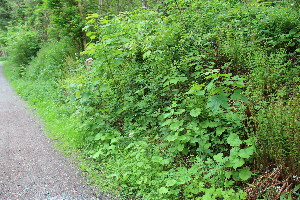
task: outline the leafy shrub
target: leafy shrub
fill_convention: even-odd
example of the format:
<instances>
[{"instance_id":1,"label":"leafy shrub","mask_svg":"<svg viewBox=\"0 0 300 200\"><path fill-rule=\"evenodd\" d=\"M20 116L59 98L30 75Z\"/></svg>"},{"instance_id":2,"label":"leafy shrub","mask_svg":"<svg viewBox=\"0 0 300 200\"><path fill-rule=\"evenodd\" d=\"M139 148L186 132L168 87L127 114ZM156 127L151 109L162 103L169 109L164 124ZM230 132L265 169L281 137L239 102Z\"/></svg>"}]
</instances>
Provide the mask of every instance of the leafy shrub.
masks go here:
<instances>
[{"instance_id":1,"label":"leafy shrub","mask_svg":"<svg viewBox=\"0 0 300 200\"><path fill-rule=\"evenodd\" d=\"M144 12L137 12L124 14L111 20L105 19L98 19L96 14L90 18L87 35L91 37L92 42L84 53L93 58L92 69L87 71L82 78L74 76L72 83L68 88L70 101L77 109L76 115L82 119L82 129L86 134L86 138L91 156L105 163L111 174L109 178L117 180L125 190L129 194L148 199L162 199L203 198L207 197L240 199L244 197L244 193L233 189L235 184L245 181L251 177L251 170L246 164L250 159L254 152L252 141L244 133L243 123L245 119L244 110L244 105L247 100L240 89L244 87L243 79L238 76L228 73L222 73L213 63L213 50L207 48L206 52L192 44L201 36L193 37L188 28L193 29L192 25L201 13L191 19L187 11L183 23L174 15L165 16L154 11ZM205 47L211 38L207 34L205 39L197 43Z\"/></svg>"},{"instance_id":2,"label":"leafy shrub","mask_svg":"<svg viewBox=\"0 0 300 200\"><path fill-rule=\"evenodd\" d=\"M165 7L157 10L139 10L114 16L101 17L97 14L89 15L85 29L90 42L81 56L95 59L88 68L80 64L73 57L74 51L67 40L45 44L26 70L26 76L31 80L37 79L42 82L52 83L49 90L58 106L64 110L64 114L74 120L76 130L80 135L74 136L87 155L102 164L95 167L106 172L105 178L118 185L128 198L159 199L244 199L247 195L240 189L251 180L253 169L257 169L253 163L267 158L277 165L287 165L295 172L298 164L290 164L296 161L298 143L291 139L298 137L297 116L291 109L298 98L292 96L298 92L299 70L298 63L299 44L298 35L299 13L287 6L270 6L251 4L245 6L237 1L167 1ZM290 144L282 143L285 138ZM288 133L281 137L280 132ZM262 148L267 144L269 148Z\"/></svg>"},{"instance_id":3,"label":"leafy shrub","mask_svg":"<svg viewBox=\"0 0 300 200\"><path fill-rule=\"evenodd\" d=\"M68 72L69 74L68 70L72 70L69 68L71 67L66 65L66 58L72 59L71 58L75 59L75 55L76 51L75 47L69 45L72 43L69 38L65 38L58 41L51 41L43 44L37 54L37 57L33 59L30 63L30 65L26 71L28 78L37 79L35 78L57 81L63 79Z\"/></svg>"},{"instance_id":4,"label":"leafy shrub","mask_svg":"<svg viewBox=\"0 0 300 200\"><path fill-rule=\"evenodd\" d=\"M92 157L115 165L106 167L112 171L111 177L120 182L126 191L149 199L204 198L208 195L212 198L243 198L241 193L234 197L228 187L251 178L250 168L246 164L250 161L254 152L253 141L244 128L247 98L243 95L244 83L240 76L245 76L249 87L248 94L256 95L260 99L276 94L289 84L295 85L297 70L290 58L296 55L296 48L289 52L279 48L289 49L289 43L278 40L281 34L296 33L297 15L294 11L290 18L286 18L283 11L279 12L278 8L236 7L232 10L230 5L222 2L211 2L211 4L193 3L187 2L191 7L184 12L179 4L174 4L175 9L166 16L152 11L148 12L124 14L110 20L97 18L97 15L91 16L87 29L92 41L84 53L95 59L93 71L85 75L85 79L80 82L73 92L81 103L78 107L78 112L84 121L86 132L90 132L88 143L96 141L92 146ZM272 32L271 36L261 31L262 28ZM272 41L280 42L269 48ZM280 21L279 25L271 22L275 19ZM202 184L196 191L194 184ZM277 153L266 150L270 156ZM261 18L260 13L270 16ZM255 102L255 96L248 96ZM193 169L201 170L193 174ZM85 113L79 112L84 107ZM205 163L204 168L199 163ZM281 124L277 120L273 123ZM259 141L260 136L255 135ZM300 46L296 41L295 46ZM202 171L206 167L210 169Z\"/></svg>"},{"instance_id":5,"label":"leafy shrub","mask_svg":"<svg viewBox=\"0 0 300 200\"><path fill-rule=\"evenodd\" d=\"M35 31L27 31L22 29L22 28L23 27L19 28L14 27L14 28L9 29L7 33L7 40L6 44L7 46L6 50L9 56L10 61L15 64L16 67L20 74L22 73L22 68L23 68L30 62L32 58L36 56L37 53L40 48L39 41L39 37L37 32Z\"/></svg>"}]
</instances>

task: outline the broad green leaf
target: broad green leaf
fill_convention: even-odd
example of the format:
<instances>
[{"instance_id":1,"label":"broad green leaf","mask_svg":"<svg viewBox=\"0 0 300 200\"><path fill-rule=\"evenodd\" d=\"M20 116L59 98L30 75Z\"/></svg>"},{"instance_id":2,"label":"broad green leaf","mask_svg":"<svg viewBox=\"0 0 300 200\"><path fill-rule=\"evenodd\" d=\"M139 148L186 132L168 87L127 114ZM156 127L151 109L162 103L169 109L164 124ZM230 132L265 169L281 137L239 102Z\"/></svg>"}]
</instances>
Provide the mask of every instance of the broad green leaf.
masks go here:
<instances>
[{"instance_id":1,"label":"broad green leaf","mask_svg":"<svg viewBox=\"0 0 300 200\"><path fill-rule=\"evenodd\" d=\"M85 18L88 19L95 18L99 17L99 14L95 13L91 14L87 14L89 15Z\"/></svg>"},{"instance_id":2,"label":"broad green leaf","mask_svg":"<svg viewBox=\"0 0 300 200\"><path fill-rule=\"evenodd\" d=\"M123 53L121 50L117 49L115 51L111 52L111 56L112 55L114 56L119 55Z\"/></svg>"},{"instance_id":3,"label":"broad green leaf","mask_svg":"<svg viewBox=\"0 0 300 200\"><path fill-rule=\"evenodd\" d=\"M246 96L242 94L242 90L241 89L237 89L237 91L236 89L232 95L231 94L231 99L234 100L242 100L243 102L247 102L248 100Z\"/></svg>"},{"instance_id":4,"label":"broad green leaf","mask_svg":"<svg viewBox=\"0 0 300 200\"><path fill-rule=\"evenodd\" d=\"M219 154L213 156L214 160L217 162L222 163L223 161L223 153L219 153Z\"/></svg>"},{"instance_id":5,"label":"broad green leaf","mask_svg":"<svg viewBox=\"0 0 300 200\"><path fill-rule=\"evenodd\" d=\"M203 88L205 85L203 84L199 85L195 85L189 90L191 91L195 90L199 90Z\"/></svg>"},{"instance_id":6,"label":"broad green leaf","mask_svg":"<svg viewBox=\"0 0 300 200\"><path fill-rule=\"evenodd\" d=\"M218 95L214 95L209 97L208 100L207 107L211 108L213 112L216 112L219 108L221 105L223 108L227 108L229 107L228 103L228 99L225 94L222 94Z\"/></svg>"},{"instance_id":7,"label":"broad green leaf","mask_svg":"<svg viewBox=\"0 0 300 200\"><path fill-rule=\"evenodd\" d=\"M245 167L239 170L239 176L243 181L247 180L251 177L252 173L249 169L248 167Z\"/></svg>"},{"instance_id":8,"label":"broad green leaf","mask_svg":"<svg viewBox=\"0 0 300 200\"><path fill-rule=\"evenodd\" d=\"M202 85L196 85L191 88L186 94L191 94L200 95L204 95L205 94L205 90L202 90L202 89L204 86L204 84L200 84Z\"/></svg>"},{"instance_id":9,"label":"broad green leaf","mask_svg":"<svg viewBox=\"0 0 300 200\"><path fill-rule=\"evenodd\" d=\"M160 161L160 164L165 165L167 165L171 162L167 159L164 159Z\"/></svg>"},{"instance_id":10,"label":"broad green leaf","mask_svg":"<svg viewBox=\"0 0 300 200\"><path fill-rule=\"evenodd\" d=\"M297 28L294 28L290 30L289 33L289 34L293 35L291 34L294 34L298 32Z\"/></svg>"},{"instance_id":11,"label":"broad green leaf","mask_svg":"<svg viewBox=\"0 0 300 200\"><path fill-rule=\"evenodd\" d=\"M190 115L193 117L196 117L200 115L201 111L201 109L199 108L195 108L197 109L193 109L190 111Z\"/></svg>"},{"instance_id":12,"label":"broad green leaf","mask_svg":"<svg viewBox=\"0 0 300 200\"><path fill-rule=\"evenodd\" d=\"M179 135L168 135L166 138L167 141L172 142L176 140L177 140L178 136Z\"/></svg>"},{"instance_id":13,"label":"broad green leaf","mask_svg":"<svg viewBox=\"0 0 300 200\"><path fill-rule=\"evenodd\" d=\"M102 152L101 151L100 149L98 152L94 153L91 157L95 159L99 157Z\"/></svg>"},{"instance_id":14,"label":"broad green leaf","mask_svg":"<svg viewBox=\"0 0 300 200\"><path fill-rule=\"evenodd\" d=\"M174 114L178 115L183 113L184 111L185 113L185 109L178 109Z\"/></svg>"},{"instance_id":15,"label":"broad green leaf","mask_svg":"<svg viewBox=\"0 0 300 200\"><path fill-rule=\"evenodd\" d=\"M160 194L164 194L168 193L169 190L165 187L161 187L158 191Z\"/></svg>"},{"instance_id":16,"label":"broad green leaf","mask_svg":"<svg viewBox=\"0 0 300 200\"><path fill-rule=\"evenodd\" d=\"M167 180L166 185L166 186L171 187L169 186L173 186L178 182L176 180L172 179L169 180Z\"/></svg>"},{"instance_id":17,"label":"broad green leaf","mask_svg":"<svg viewBox=\"0 0 300 200\"><path fill-rule=\"evenodd\" d=\"M235 169L237 169L239 167L243 166L245 162L244 163L244 159L237 158L233 160L232 163L233 165L231 166Z\"/></svg>"},{"instance_id":18,"label":"broad green leaf","mask_svg":"<svg viewBox=\"0 0 300 200\"><path fill-rule=\"evenodd\" d=\"M111 44L113 41L114 40L110 38L108 39L107 39L104 41L102 42L105 44Z\"/></svg>"},{"instance_id":19,"label":"broad green leaf","mask_svg":"<svg viewBox=\"0 0 300 200\"><path fill-rule=\"evenodd\" d=\"M230 156L233 157L239 157L239 154L238 156L240 149L239 147L233 147L230 151Z\"/></svg>"},{"instance_id":20,"label":"broad green leaf","mask_svg":"<svg viewBox=\"0 0 300 200\"><path fill-rule=\"evenodd\" d=\"M237 134L233 133L231 133L227 139L227 143L231 146L233 147L235 146L239 146L243 143L242 142Z\"/></svg>"},{"instance_id":21,"label":"broad green leaf","mask_svg":"<svg viewBox=\"0 0 300 200\"><path fill-rule=\"evenodd\" d=\"M98 133L94 138L94 140L100 140L102 136L102 133Z\"/></svg>"},{"instance_id":22,"label":"broad green leaf","mask_svg":"<svg viewBox=\"0 0 300 200\"><path fill-rule=\"evenodd\" d=\"M100 86L99 90L103 92L107 90L108 90L108 85L106 84L104 84Z\"/></svg>"},{"instance_id":23,"label":"broad green leaf","mask_svg":"<svg viewBox=\"0 0 300 200\"><path fill-rule=\"evenodd\" d=\"M216 135L219 136L228 128L226 127L217 127L216 130Z\"/></svg>"},{"instance_id":24,"label":"broad green leaf","mask_svg":"<svg viewBox=\"0 0 300 200\"><path fill-rule=\"evenodd\" d=\"M179 82L183 82L189 79L186 77L171 77L170 79L165 82L164 86L166 86L172 84L177 84Z\"/></svg>"},{"instance_id":25,"label":"broad green leaf","mask_svg":"<svg viewBox=\"0 0 300 200\"><path fill-rule=\"evenodd\" d=\"M193 92L193 94L201 96L205 95L205 91L203 90L195 90L195 92Z\"/></svg>"},{"instance_id":26,"label":"broad green leaf","mask_svg":"<svg viewBox=\"0 0 300 200\"><path fill-rule=\"evenodd\" d=\"M165 126L171 124L173 120L174 119L168 119L160 126Z\"/></svg>"},{"instance_id":27,"label":"broad green leaf","mask_svg":"<svg viewBox=\"0 0 300 200\"><path fill-rule=\"evenodd\" d=\"M250 158L251 155L253 155L253 151L251 147L246 147L248 148L242 149L240 150L238 154L241 158L247 158L245 159Z\"/></svg>"},{"instance_id":28,"label":"broad green leaf","mask_svg":"<svg viewBox=\"0 0 300 200\"><path fill-rule=\"evenodd\" d=\"M117 59L112 63L116 66L119 66L123 64L124 63L122 59L119 58Z\"/></svg>"},{"instance_id":29,"label":"broad green leaf","mask_svg":"<svg viewBox=\"0 0 300 200\"><path fill-rule=\"evenodd\" d=\"M239 167L243 166L245 162L244 163L244 159L240 158L229 158L231 159L226 162L226 167L234 167L232 168L237 169Z\"/></svg>"},{"instance_id":30,"label":"broad green leaf","mask_svg":"<svg viewBox=\"0 0 300 200\"><path fill-rule=\"evenodd\" d=\"M181 152L182 151L183 151L185 145L183 144L178 144L177 146L177 150Z\"/></svg>"},{"instance_id":31,"label":"broad green leaf","mask_svg":"<svg viewBox=\"0 0 300 200\"><path fill-rule=\"evenodd\" d=\"M175 131L180 128L183 124L184 121L182 120L174 120L172 124L170 125L170 129L173 131Z\"/></svg>"},{"instance_id":32,"label":"broad green leaf","mask_svg":"<svg viewBox=\"0 0 300 200\"><path fill-rule=\"evenodd\" d=\"M152 159L153 163L154 162L160 163L163 159L162 157L158 156L153 156Z\"/></svg>"}]
</instances>

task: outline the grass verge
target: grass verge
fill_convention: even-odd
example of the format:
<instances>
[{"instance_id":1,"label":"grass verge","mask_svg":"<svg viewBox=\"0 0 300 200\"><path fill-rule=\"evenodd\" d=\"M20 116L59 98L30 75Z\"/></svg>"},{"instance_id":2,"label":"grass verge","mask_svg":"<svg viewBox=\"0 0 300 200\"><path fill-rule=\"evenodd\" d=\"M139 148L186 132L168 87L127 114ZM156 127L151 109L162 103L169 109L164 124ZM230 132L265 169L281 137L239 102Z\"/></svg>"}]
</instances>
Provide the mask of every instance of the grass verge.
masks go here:
<instances>
[{"instance_id":1,"label":"grass verge","mask_svg":"<svg viewBox=\"0 0 300 200\"><path fill-rule=\"evenodd\" d=\"M99 162L96 162L88 157L85 149L78 145L79 144L78 140L82 140L81 134L78 130L78 119L75 118L64 113L64 111L67 107L52 100L54 96L58 95L54 88L49 87L50 84L46 82L39 82L38 80L34 82L24 79L16 79L14 74L9 66L9 62L2 62L4 66L4 73L10 84L20 97L28 102L29 108L33 110L37 120L39 120L42 125L44 131L48 137L52 140L55 147L66 155L66 157L71 158L70 161L81 169L84 176L88 178L88 181L91 186L96 189L97 194L102 196L104 195L113 199L119 198L116 190L107 184L104 177L99 169ZM107 193L114 193L113 195Z\"/></svg>"}]
</instances>

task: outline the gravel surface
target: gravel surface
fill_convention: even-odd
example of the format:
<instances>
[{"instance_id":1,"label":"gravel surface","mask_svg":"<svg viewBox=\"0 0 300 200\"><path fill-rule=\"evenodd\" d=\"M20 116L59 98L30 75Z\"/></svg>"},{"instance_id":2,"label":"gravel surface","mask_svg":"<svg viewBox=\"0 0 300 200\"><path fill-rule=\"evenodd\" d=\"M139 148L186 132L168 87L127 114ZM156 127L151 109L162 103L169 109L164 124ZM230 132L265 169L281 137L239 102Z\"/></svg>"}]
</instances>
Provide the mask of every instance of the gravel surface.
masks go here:
<instances>
[{"instance_id":1,"label":"gravel surface","mask_svg":"<svg viewBox=\"0 0 300 200\"><path fill-rule=\"evenodd\" d=\"M54 149L50 139L44 134L40 124L35 119L33 114L26 107L26 103L19 98L13 91L6 80L3 75L3 67L0 63L0 200L26 200L37 199L50 200L77 200L84 199L88 200L97 199L104 199L97 196L89 186L86 181L81 175L81 171L69 162L62 153Z\"/></svg>"}]
</instances>

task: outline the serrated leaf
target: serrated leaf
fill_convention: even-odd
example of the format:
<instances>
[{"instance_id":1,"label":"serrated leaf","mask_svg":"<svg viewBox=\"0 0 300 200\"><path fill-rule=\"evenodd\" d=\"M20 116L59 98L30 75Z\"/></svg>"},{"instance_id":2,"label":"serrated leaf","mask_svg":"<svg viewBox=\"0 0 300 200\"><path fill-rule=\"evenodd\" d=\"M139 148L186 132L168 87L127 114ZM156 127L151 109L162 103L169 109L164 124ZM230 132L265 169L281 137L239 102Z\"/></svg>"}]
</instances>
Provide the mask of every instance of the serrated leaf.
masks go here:
<instances>
[{"instance_id":1,"label":"serrated leaf","mask_svg":"<svg viewBox=\"0 0 300 200\"><path fill-rule=\"evenodd\" d=\"M248 100L246 96L241 93L244 92L240 89L236 89L238 90L235 90L233 94L231 95L231 99L234 100L242 100L243 102L247 102Z\"/></svg>"},{"instance_id":2,"label":"serrated leaf","mask_svg":"<svg viewBox=\"0 0 300 200\"><path fill-rule=\"evenodd\" d=\"M294 28L290 30L289 33L289 34L293 35L291 34L294 34L298 32L297 28Z\"/></svg>"},{"instance_id":3,"label":"serrated leaf","mask_svg":"<svg viewBox=\"0 0 300 200\"><path fill-rule=\"evenodd\" d=\"M176 180L172 179L170 181L169 179L166 183L166 186L171 187L169 186L173 186L178 182Z\"/></svg>"},{"instance_id":4,"label":"serrated leaf","mask_svg":"<svg viewBox=\"0 0 300 200\"><path fill-rule=\"evenodd\" d=\"M204 87L204 84L200 84L202 85L196 85L191 88L187 93L188 94L203 95L205 94L205 91L201 89Z\"/></svg>"},{"instance_id":5,"label":"serrated leaf","mask_svg":"<svg viewBox=\"0 0 300 200\"><path fill-rule=\"evenodd\" d=\"M100 140L102 136L102 133L98 133L94 138L94 140Z\"/></svg>"},{"instance_id":6,"label":"serrated leaf","mask_svg":"<svg viewBox=\"0 0 300 200\"><path fill-rule=\"evenodd\" d=\"M216 130L216 135L219 136L228 128L226 127L217 127Z\"/></svg>"},{"instance_id":7,"label":"serrated leaf","mask_svg":"<svg viewBox=\"0 0 300 200\"><path fill-rule=\"evenodd\" d=\"M163 159L162 157L158 156L153 156L151 160L154 162L160 163Z\"/></svg>"},{"instance_id":8,"label":"serrated leaf","mask_svg":"<svg viewBox=\"0 0 300 200\"><path fill-rule=\"evenodd\" d=\"M101 152L102 151L97 151L99 152L94 153L91 157L94 159L98 158L100 156Z\"/></svg>"},{"instance_id":9,"label":"serrated leaf","mask_svg":"<svg viewBox=\"0 0 300 200\"><path fill-rule=\"evenodd\" d=\"M164 159L159 163L163 165L167 165L171 162L167 159Z\"/></svg>"},{"instance_id":10,"label":"serrated leaf","mask_svg":"<svg viewBox=\"0 0 300 200\"><path fill-rule=\"evenodd\" d=\"M103 92L107 90L108 90L108 85L106 84L104 84L100 86L99 90Z\"/></svg>"},{"instance_id":11,"label":"serrated leaf","mask_svg":"<svg viewBox=\"0 0 300 200\"><path fill-rule=\"evenodd\" d=\"M175 141L178 137L178 135L168 135L166 138L167 141L171 142Z\"/></svg>"},{"instance_id":12,"label":"serrated leaf","mask_svg":"<svg viewBox=\"0 0 300 200\"><path fill-rule=\"evenodd\" d=\"M235 170L236 169L239 167L243 166L245 162L244 161L244 160L240 158L237 158L233 160L232 162L232 166Z\"/></svg>"},{"instance_id":13,"label":"serrated leaf","mask_svg":"<svg viewBox=\"0 0 300 200\"><path fill-rule=\"evenodd\" d=\"M168 119L160 126L165 126L171 124L173 120L174 119Z\"/></svg>"},{"instance_id":14,"label":"serrated leaf","mask_svg":"<svg viewBox=\"0 0 300 200\"><path fill-rule=\"evenodd\" d=\"M222 94L218 95L214 95L209 97L208 100L207 107L211 108L213 112L216 112L220 107L221 105L223 108L227 108L229 107L228 103L228 99L225 94Z\"/></svg>"},{"instance_id":15,"label":"serrated leaf","mask_svg":"<svg viewBox=\"0 0 300 200\"><path fill-rule=\"evenodd\" d=\"M173 131L177 131L175 130L179 129L179 126L180 128L183 124L183 120L179 120L178 122L178 120L174 120L172 124L170 125L170 129Z\"/></svg>"},{"instance_id":16,"label":"serrated leaf","mask_svg":"<svg viewBox=\"0 0 300 200\"><path fill-rule=\"evenodd\" d=\"M169 190L165 187L161 187L158 191L160 194L164 194L168 193Z\"/></svg>"},{"instance_id":17,"label":"serrated leaf","mask_svg":"<svg viewBox=\"0 0 300 200\"><path fill-rule=\"evenodd\" d=\"M185 145L183 144L178 144L177 149L177 150L181 152L182 151L183 151Z\"/></svg>"},{"instance_id":18,"label":"serrated leaf","mask_svg":"<svg viewBox=\"0 0 300 200\"><path fill-rule=\"evenodd\" d=\"M235 146L239 146L243 143L242 142L237 134L233 133L231 133L227 139L227 142L230 146L235 147Z\"/></svg>"},{"instance_id":19,"label":"serrated leaf","mask_svg":"<svg viewBox=\"0 0 300 200\"><path fill-rule=\"evenodd\" d=\"M251 155L253 155L253 151L251 147L247 147L249 148L241 149L238 154L241 158L247 158L245 159L250 158Z\"/></svg>"},{"instance_id":20,"label":"serrated leaf","mask_svg":"<svg viewBox=\"0 0 300 200\"><path fill-rule=\"evenodd\" d=\"M248 167L244 167L243 169L239 170L239 176L243 181L247 180L251 177L252 173L249 169Z\"/></svg>"},{"instance_id":21,"label":"serrated leaf","mask_svg":"<svg viewBox=\"0 0 300 200\"><path fill-rule=\"evenodd\" d=\"M244 163L244 159L240 158L232 158L226 163L226 167L234 167L232 168L237 169L239 167L243 166L245 162Z\"/></svg>"},{"instance_id":22,"label":"serrated leaf","mask_svg":"<svg viewBox=\"0 0 300 200\"><path fill-rule=\"evenodd\" d=\"M219 153L219 154L213 156L214 160L217 162L222 163L223 161L223 153Z\"/></svg>"},{"instance_id":23,"label":"serrated leaf","mask_svg":"<svg viewBox=\"0 0 300 200\"><path fill-rule=\"evenodd\" d=\"M190 111L190 115L193 117L196 117L200 115L201 111L201 109L199 108L195 108L197 109L193 109Z\"/></svg>"}]
</instances>

